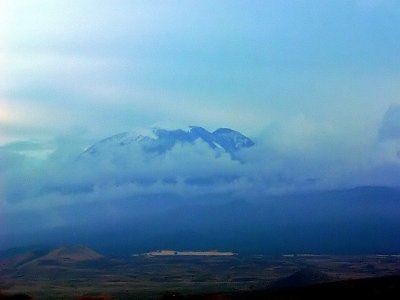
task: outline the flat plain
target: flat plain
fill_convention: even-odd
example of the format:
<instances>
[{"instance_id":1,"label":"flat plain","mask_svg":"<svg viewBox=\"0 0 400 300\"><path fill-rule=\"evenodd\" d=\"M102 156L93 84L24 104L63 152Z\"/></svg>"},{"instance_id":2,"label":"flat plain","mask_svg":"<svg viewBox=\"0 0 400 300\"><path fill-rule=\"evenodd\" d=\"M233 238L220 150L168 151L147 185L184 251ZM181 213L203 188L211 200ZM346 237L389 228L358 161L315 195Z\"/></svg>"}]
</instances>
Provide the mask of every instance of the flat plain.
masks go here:
<instances>
[{"instance_id":1,"label":"flat plain","mask_svg":"<svg viewBox=\"0 0 400 300\"><path fill-rule=\"evenodd\" d=\"M400 256L392 255L343 256L337 255L283 255L279 256L257 255L211 256L158 256L136 255L128 257L104 257L86 248L80 250L82 255L72 254L68 256L68 251L55 250L46 255L30 252L0 260L0 289L7 294L25 293L39 299L75 299L81 296L105 295L114 299L158 299L169 290L185 295L201 293L248 291L267 288L286 281L290 285L318 283L322 282L396 275L400 275ZM301 270L313 270L299 279L292 275Z\"/></svg>"}]
</instances>

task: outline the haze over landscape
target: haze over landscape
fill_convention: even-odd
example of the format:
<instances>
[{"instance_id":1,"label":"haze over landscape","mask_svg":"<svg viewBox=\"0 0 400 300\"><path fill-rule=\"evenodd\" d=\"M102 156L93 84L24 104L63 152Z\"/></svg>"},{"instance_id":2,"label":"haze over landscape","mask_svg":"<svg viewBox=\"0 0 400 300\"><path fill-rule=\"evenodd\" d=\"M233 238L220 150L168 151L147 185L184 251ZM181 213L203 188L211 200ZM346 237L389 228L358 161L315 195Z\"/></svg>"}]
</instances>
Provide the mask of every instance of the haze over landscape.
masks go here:
<instances>
[{"instance_id":1,"label":"haze over landscape","mask_svg":"<svg viewBox=\"0 0 400 300\"><path fill-rule=\"evenodd\" d=\"M100 0L0 0L0 299L264 299L345 299L353 297L384 299L399 293L400 275L400 2L392 0L284 1Z\"/></svg>"},{"instance_id":2,"label":"haze over landscape","mask_svg":"<svg viewBox=\"0 0 400 300\"><path fill-rule=\"evenodd\" d=\"M16 247L74 245L87 245L106 255L129 255L162 249L186 251L215 249L250 254L312 253L317 254L400 254L400 26L400 2L388 0L305 1L99 1L1 0L0 5L0 250Z\"/></svg>"}]
</instances>

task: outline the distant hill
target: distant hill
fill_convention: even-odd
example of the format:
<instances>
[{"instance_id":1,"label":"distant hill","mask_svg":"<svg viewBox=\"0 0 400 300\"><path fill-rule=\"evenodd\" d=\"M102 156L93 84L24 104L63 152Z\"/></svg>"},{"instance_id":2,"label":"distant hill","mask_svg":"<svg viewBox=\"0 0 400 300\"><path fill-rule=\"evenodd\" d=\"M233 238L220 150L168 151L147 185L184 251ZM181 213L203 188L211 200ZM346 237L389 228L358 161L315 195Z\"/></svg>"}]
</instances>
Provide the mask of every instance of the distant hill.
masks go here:
<instances>
[{"instance_id":1,"label":"distant hill","mask_svg":"<svg viewBox=\"0 0 400 300\"><path fill-rule=\"evenodd\" d=\"M85 246L65 246L51 250L24 248L14 248L9 250L3 251L3 255L0 259L0 267L5 268L11 268L27 266L53 266L71 264L97 260L104 258L102 255L91 249Z\"/></svg>"},{"instance_id":2,"label":"distant hill","mask_svg":"<svg viewBox=\"0 0 400 300\"><path fill-rule=\"evenodd\" d=\"M118 218L110 217L107 222L93 222L91 226L76 224L75 227L57 228L26 239L26 243L36 243L40 242L48 244L77 243L87 245L109 255L128 255L147 252L158 249L200 250L216 249L244 254L282 254L295 253L332 254L398 254L400 250L400 190L395 188L369 186L343 190L321 191L290 195L249 197L233 195L226 193L189 197L171 194L148 195L122 198L115 201L114 209L118 212ZM82 202L65 210L68 216L77 220L87 217L88 210L102 216L109 211L109 201Z\"/></svg>"},{"instance_id":3,"label":"distant hill","mask_svg":"<svg viewBox=\"0 0 400 300\"><path fill-rule=\"evenodd\" d=\"M47 262L52 262L62 264L70 264L101 259L104 257L95 251L85 246L68 246L66 247L62 247L52 250L48 254L41 257L35 260L40 263Z\"/></svg>"},{"instance_id":4,"label":"distant hill","mask_svg":"<svg viewBox=\"0 0 400 300\"><path fill-rule=\"evenodd\" d=\"M18 247L16 248L11 248L0 252L0 268L15 268L45 255L50 251L46 248L40 247Z\"/></svg>"}]
</instances>

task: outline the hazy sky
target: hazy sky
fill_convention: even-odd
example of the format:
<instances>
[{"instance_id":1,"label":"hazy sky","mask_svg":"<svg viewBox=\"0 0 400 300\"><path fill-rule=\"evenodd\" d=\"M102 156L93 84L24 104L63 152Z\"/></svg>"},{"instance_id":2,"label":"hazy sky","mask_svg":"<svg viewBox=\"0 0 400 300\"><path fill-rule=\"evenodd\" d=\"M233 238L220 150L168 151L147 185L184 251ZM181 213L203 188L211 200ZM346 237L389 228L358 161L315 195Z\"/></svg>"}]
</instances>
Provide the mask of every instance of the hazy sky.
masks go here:
<instances>
[{"instance_id":1,"label":"hazy sky","mask_svg":"<svg viewBox=\"0 0 400 300\"><path fill-rule=\"evenodd\" d=\"M188 197L212 194L223 194L246 199L279 193L316 189L336 189L367 185L399 186L400 168L400 2L396 0L298 1L213 1L33 0L0 0L0 237L31 230L75 225L86 218L76 218L77 211L96 220L103 220L105 211L113 219L126 212L125 200L137 196L174 193ZM150 128L156 124L164 126L199 125L211 130L221 127L233 128L252 138L257 145L241 153L244 164L231 160L228 155L217 156L206 144L178 145L165 155L151 159L133 146L124 155L109 153L97 160L76 161L84 147L113 134L139 128ZM193 176L213 183L205 186L189 184ZM79 209L87 203L95 207L101 204L104 212Z\"/></svg>"},{"instance_id":2,"label":"hazy sky","mask_svg":"<svg viewBox=\"0 0 400 300\"><path fill-rule=\"evenodd\" d=\"M211 129L224 126L235 128L253 136L259 135L272 126L282 127L286 137L309 135L320 131L347 139L358 138L359 134L375 137L384 114L391 104L400 102L399 72L400 68L400 2L387 0L306 1L104 1L0 0L0 143L24 139L48 139L66 132L83 132L96 138L138 127L149 127L156 123L199 124Z\"/></svg>"}]
</instances>

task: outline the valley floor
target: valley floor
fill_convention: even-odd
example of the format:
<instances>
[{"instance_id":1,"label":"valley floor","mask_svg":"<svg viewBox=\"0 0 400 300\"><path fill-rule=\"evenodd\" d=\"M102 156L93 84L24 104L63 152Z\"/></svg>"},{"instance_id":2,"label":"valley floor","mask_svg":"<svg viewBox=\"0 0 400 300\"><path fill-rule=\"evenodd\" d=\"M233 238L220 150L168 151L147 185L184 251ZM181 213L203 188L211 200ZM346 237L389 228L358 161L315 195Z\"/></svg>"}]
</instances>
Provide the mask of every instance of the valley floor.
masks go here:
<instances>
[{"instance_id":1,"label":"valley floor","mask_svg":"<svg viewBox=\"0 0 400 300\"><path fill-rule=\"evenodd\" d=\"M219 292L227 293L260 290L276 286L293 287L316 284L321 282L376 277L400 275L400 256L326 256L322 255L270 256L239 256L204 256L200 257L170 256L137 256L126 258L102 258L90 261L72 262L36 261L15 263L8 261L2 261L0 275L0 289L6 294L25 293L31 295L38 299L75 299L80 296L106 295L114 299L160 299L168 291L183 295ZM304 272L300 270L313 270L310 272Z\"/></svg>"}]
</instances>

